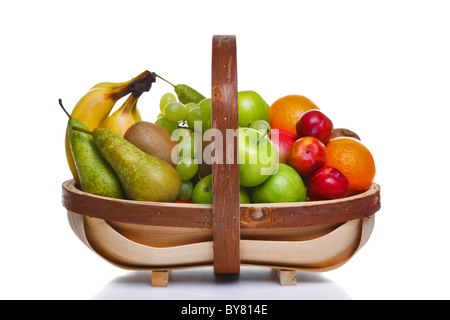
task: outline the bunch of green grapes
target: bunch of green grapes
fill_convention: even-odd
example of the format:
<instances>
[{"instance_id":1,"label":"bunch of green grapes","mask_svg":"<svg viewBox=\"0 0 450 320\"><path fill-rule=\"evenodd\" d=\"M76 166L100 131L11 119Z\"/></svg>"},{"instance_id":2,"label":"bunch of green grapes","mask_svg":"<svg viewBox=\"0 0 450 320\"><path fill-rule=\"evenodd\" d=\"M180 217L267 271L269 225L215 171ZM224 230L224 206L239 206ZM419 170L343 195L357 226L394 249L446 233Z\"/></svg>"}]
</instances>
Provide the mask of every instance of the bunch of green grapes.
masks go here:
<instances>
[{"instance_id":1,"label":"bunch of green grapes","mask_svg":"<svg viewBox=\"0 0 450 320\"><path fill-rule=\"evenodd\" d=\"M158 117L155 123L167 130L171 134L176 129L186 127L190 129L204 133L206 130L211 129L211 124L212 102L210 98L206 98L197 104L192 102L190 103L184 104L178 101L175 95L169 92L162 96L160 102L160 108L161 112ZM249 122L246 126L264 132L268 135L270 135L271 128L269 123L264 120L255 120Z\"/></svg>"},{"instance_id":2,"label":"bunch of green grapes","mask_svg":"<svg viewBox=\"0 0 450 320\"><path fill-rule=\"evenodd\" d=\"M176 169L182 180L182 189L178 199L179 201L188 202L191 198L194 184L198 170L198 162L196 158L198 147L201 143L202 133L211 128L211 99L208 98L203 100L198 104L194 103L190 103L184 104L178 101L175 95L171 93L166 93L161 97L160 104L160 113L155 123L163 128L171 134L173 140L178 141L178 154L179 158L176 167Z\"/></svg>"},{"instance_id":3,"label":"bunch of green grapes","mask_svg":"<svg viewBox=\"0 0 450 320\"><path fill-rule=\"evenodd\" d=\"M184 104L178 101L175 95L169 92L162 96L160 102L160 108L161 112L156 120L155 124L159 125L172 134L175 129L187 127L192 130L200 131L202 133L211 128L211 99L207 98L203 100L198 104L192 102L190 103Z\"/></svg>"}]
</instances>

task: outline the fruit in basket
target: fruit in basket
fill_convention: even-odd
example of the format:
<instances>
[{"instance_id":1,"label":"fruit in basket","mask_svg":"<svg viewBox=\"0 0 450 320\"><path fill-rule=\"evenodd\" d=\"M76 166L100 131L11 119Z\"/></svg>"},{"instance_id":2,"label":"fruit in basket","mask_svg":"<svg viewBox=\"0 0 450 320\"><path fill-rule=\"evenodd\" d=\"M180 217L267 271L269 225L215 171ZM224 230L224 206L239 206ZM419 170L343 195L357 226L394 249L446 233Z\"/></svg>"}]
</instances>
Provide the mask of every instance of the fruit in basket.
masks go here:
<instances>
[{"instance_id":1,"label":"fruit in basket","mask_svg":"<svg viewBox=\"0 0 450 320\"><path fill-rule=\"evenodd\" d=\"M300 95L288 95L276 100L270 107L271 117L271 121L270 123L273 130L275 128L280 129L284 129L296 134L296 124L299 117L305 112L314 109L319 109L312 101L305 97Z\"/></svg>"},{"instance_id":2,"label":"fruit in basket","mask_svg":"<svg viewBox=\"0 0 450 320\"><path fill-rule=\"evenodd\" d=\"M360 141L354 138L348 137L339 137L330 140L326 146L327 158L326 165L331 166L339 170L346 176L349 182L349 195L352 195L366 191L372 186L376 171L374 159L368 148Z\"/></svg>"},{"instance_id":3,"label":"fruit in basket","mask_svg":"<svg viewBox=\"0 0 450 320\"><path fill-rule=\"evenodd\" d=\"M103 124L117 101L131 92L140 92L149 91L153 82L155 82L155 74L145 71L129 81L119 83L105 82L100 83L91 88L78 102L75 106L71 114L75 118L81 121L91 130L96 128ZM79 182L78 174L76 168L70 148L68 133L68 126L66 132L65 147L67 160L75 182Z\"/></svg>"},{"instance_id":4,"label":"fruit in basket","mask_svg":"<svg viewBox=\"0 0 450 320\"><path fill-rule=\"evenodd\" d=\"M212 174L210 174L200 180L195 186L192 193L192 202L200 204L212 204L213 200L212 195L213 186L212 185ZM251 203L250 196L249 192L247 188L241 186L239 191L239 200L241 204Z\"/></svg>"},{"instance_id":5,"label":"fruit in basket","mask_svg":"<svg viewBox=\"0 0 450 320\"><path fill-rule=\"evenodd\" d=\"M186 85L182 84L177 84L174 88L178 98L180 102L185 103L183 104L192 103L198 103L204 99L205 99L205 96L204 96L200 93L194 89Z\"/></svg>"},{"instance_id":6,"label":"fruit in basket","mask_svg":"<svg viewBox=\"0 0 450 320\"><path fill-rule=\"evenodd\" d=\"M104 128L98 128L91 131L80 130L88 134L92 134L93 138L99 150L117 174L120 180L127 197L134 200L144 201L167 202L172 202L176 200L180 192L182 183L180 177L175 169L166 162L156 157L150 155L144 152L122 137ZM74 127L75 131L81 129Z\"/></svg>"},{"instance_id":7,"label":"fruit in basket","mask_svg":"<svg viewBox=\"0 0 450 320\"><path fill-rule=\"evenodd\" d=\"M292 145L289 151L288 156L288 164L294 168L301 176L302 178L306 179L310 177L316 170L325 165L327 158L327 153L324 145L321 141L316 138L312 137L303 137L296 140Z\"/></svg>"},{"instance_id":8,"label":"fruit in basket","mask_svg":"<svg viewBox=\"0 0 450 320\"><path fill-rule=\"evenodd\" d=\"M254 120L256 121L251 121L249 125L249 128L255 129L259 131L264 134L266 133L269 137L271 133L271 128L269 123L265 120Z\"/></svg>"},{"instance_id":9,"label":"fruit in basket","mask_svg":"<svg viewBox=\"0 0 450 320\"><path fill-rule=\"evenodd\" d=\"M141 81L135 82L131 86L131 92L141 95L144 91L148 91L151 87L151 83L155 81L155 73L147 73L148 71L142 73L146 75ZM109 88L118 87L122 84L118 83L102 82L104 83L99 83L91 88L91 90L97 88ZM132 111L134 122L142 121L142 117L138 108L137 105L135 105ZM102 125L104 125L104 121L103 123Z\"/></svg>"},{"instance_id":10,"label":"fruit in basket","mask_svg":"<svg viewBox=\"0 0 450 320\"><path fill-rule=\"evenodd\" d=\"M189 180L183 180L181 190L177 200L180 201L186 202L191 200L192 195L193 191L193 185L191 181Z\"/></svg>"},{"instance_id":11,"label":"fruit in basket","mask_svg":"<svg viewBox=\"0 0 450 320\"><path fill-rule=\"evenodd\" d=\"M60 105L69 118L68 126L69 134L69 141L71 150L74 160L79 178L81 190L96 195L114 198L126 198L119 179L115 172L109 164L103 157L94 142L92 136L73 130L72 127L75 126L88 130L87 126L78 119L73 118L63 107L61 100L59 100Z\"/></svg>"},{"instance_id":12,"label":"fruit in basket","mask_svg":"<svg viewBox=\"0 0 450 320\"><path fill-rule=\"evenodd\" d=\"M201 101L198 105L190 103L185 106L190 105L188 113L186 119L186 123L189 128L195 131L204 133L206 130L211 129L211 120L212 102L210 98L208 98Z\"/></svg>"},{"instance_id":13,"label":"fruit in basket","mask_svg":"<svg viewBox=\"0 0 450 320\"><path fill-rule=\"evenodd\" d=\"M240 185L246 187L253 187L262 183L270 176L275 173L278 167L278 154L276 148L267 136L254 129L248 128L239 128L239 143L238 147L239 157L239 169Z\"/></svg>"},{"instance_id":14,"label":"fruit in basket","mask_svg":"<svg viewBox=\"0 0 450 320\"><path fill-rule=\"evenodd\" d=\"M178 130L178 123L176 122L171 121L165 117L164 116L160 116L155 122L155 124L159 126L165 130L171 135L177 128Z\"/></svg>"},{"instance_id":15,"label":"fruit in basket","mask_svg":"<svg viewBox=\"0 0 450 320\"><path fill-rule=\"evenodd\" d=\"M192 201L193 203L202 204L211 204L212 202L212 174L209 174L200 180L195 186L192 193Z\"/></svg>"},{"instance_id":16,"label":"fruit in basket","mask_svg":"<svg viewBox=\"0 0 450 320\"><path fill-rule=\"evenodd\" d=\"M142 117L140 112L137 106L137 103L136 103L132 111L134 123L140 121L142 121Z\"/></svg>"},{"instance_id":17,"label":"fruit in basket","mask_svg":"<svg viewBox=\"0 0 450 320\"><path fill-rule=\"evenodd\" d=\"M199 168L198 164L194 159L189 157L190 158L182 158L180 162L176 165L176 169L179 174L181 179L184 180L188 180L193 178L197 173Z\"/></svg>"},{"instance_id":18,"label":"fruit in basket","mask_svg":"<svg viewBox=\"0 0 450 320\"><path fill-rule=\"evenodd\" d=\"M279 164L278 172L271 176L263 183L251 189L251 198L253 203L267 203L290 202L302 202L306 200L306 190L302 179L298 173L293 168L286 164Z\"/></svg>"},{"instance_id":19,"label":"fruit in basket","mask_svg":"<svg viewBox=\"0 0 450 320\"><path fill-rule=\"evenodd\" d=\"M327 200L343 198L348 196L349 188L349 184L348 180L345 175L335 168L328 166L324 166L316 171L311 177L308 184L308 195L311 200Z\"/></svg>"},{"instance_id":20,"label":"fruit in basket","mask_svg":"<svg viewBox=\"0 0 450 320\"><path fill-rule=\"evenodd\" d=\"M258 120L264 120L270 123L271 118L269 105L265 101L257 92L253 91L239 91L238 94L238 106L239 126L244 127L248 127L251 122Z\"/></svg>"},{"instance_id":21,"label":"fruit in basket","mask_svg":"<svg viewBox=\"0 0 450 320\"><path fill-rule=\"evenodd\" d=\"M201 109L203 112L203 116L202 131L204 132L212 128L212 100L211 98L207 98L203 100L198 104Z\"/></svg>"},{"instance_id":22,"label":"fruit in basket","mask_svg":"<svg viewBox=\"0 0 450 320\"><path fill-rule=\"evenodd\" d=\"M197 140L202 138L198 136L193 132L185 128L180 128L175 131L171 134L171 139L178 142L177 146L177 150L172 150L172 161L177 163L183 158L194 158L197 153L199 141Z\"/></svg>"},{"instance_id":23,"label":"fruit in basket","mask_svg":"<svg viewBox=\"0 0 450 320\"><path fill-rule=\"evenodd\" d=\"M183 104L192 103L190 102L195 103L197 104L201 102L201 101L206 98L200 93L194 89L186 85L182 84L175 85L172 83L163 78L158 75L155 75L159 78L171 85L174 89L177 95L179 101Z\"/></svg>"},{"instance_id":24,"label":"fruit in basket","mask_svg":"<svg viewBox=\"0 0 450 320\"><path fill-rule=\"evenodd\" d=\"M240 186L240 190L239 194L240 204L247 204L251 203L250 192L249 194L248 188L247 188Z\"/></svg>"},{"instance_id":25,"label":"fruit in basket","mask_svg":"<svg viewBox=\"0 0 450 320\"><path fill-rule=\"evenodd\" d=\"M205 152L205 149L209 146L211 142L203 139L202 137L201 140L202 143L201 148L201 155L203 156L198 158L202 161L199 161L199 167L198 172L197 174L200 179L212 173L212 157L211 152Z\"/></svg>"},{"instance_id":26,"label":"fruit in basket","mask_svg":"<svg viewBox=\"0 0 450 320\"><path fill-rule=\"evenodd\" d=\"M296 138L295 134L287 130L281 129L274 129L271 132L270 140L271 139L278 151L279 163L287 163L288 156L291 145L295 142Z\"/></svg>"},{"instance_id":27,"label":"fruit in basket","mask_svg":"<svg viewBox=\"0 0 450 320\"><path fill-rule=\"evenodd\" d=\"M140 149L148 154L161 159L175 167L176 164L173 162L171 154L173 149L177 147L177 141L172 141L171 136L168 132L158 125L145 121L141 121L133 124L125 133L124 138Z\"/></svg>"},{"instance_id":28,"label":"fruit in basket","mask_svg":"<svg viewBox=\"0 0 450 320\"><path fill-rule=\"evenodd\" d=\"M302 114L299 118L296 124L296 130L298 138L306 136L311 136L319 139L322 143L327 144L331 137L333 133L333 123L324 113L319 110L311 110Z\"/></svg>"},{"instance_id":29,"label":"fruit in basket","mask_svg":"<svg viewBox=\"0 0 450 320\"><path fill-rule=\"evenodd\" d=\"M173 93L169 92L163 95L160 100L160 110L162 114L166 105L171 102L176 102L177 100L176 96Z\"/></svg>"},{"instance_id":30,"label":"fruit in basket","mask_svg":"<svg viewBox=\"0 0 450 320\"><path fill-rule=\"evenodd\" d=\"M348 129L344 128L335 128L331 137L331 139L339 137L350 137L354 138L358 140L361 140L358 134Z\"/></svg>"},{"instance_id":31,"label":"fruit in basket","mask_svg":"<svg viewBox=\"0 0 450 320\"><path fill-rule=\"evenodd\" d=\"M194 108L198 107L198 104L192 102L185 104L185 105L188 110L189 111L193 109Z\"/></svg>"},{"instance_id":32,"label":"fruit in basket","mask_svg":"<svg viewBox=\"0 0 450 320\"><path fill-rule=\"evenodd\" d=\"M171 102L166 105L164 109L164 116L171 121L176 122L182 121L185 120L188 114L188 110L186 106L184 104L174 101L176 102Z\"/></svg>"},{"instance_id":33,"label":"fruit in basket","mask_svg":"<svg viewBox=\"0 0 450 320\"><path fill-rule=\"evenodd\" d=\"M105 128L123 137L125 133L135 122L133 111L136 107L138 100L142 93L133 93L129 95L129 96L121 107L114 112L113 114L108 117L105 124Z\"/></svg>"},{"instance_id":34,"label":"fruit in basket","mask_svg":"<svg viewBox=\"0 0 450 320\"><path fill-rule=\"evenodd\" d=\"M205 113L199 106L192 108L188 113L186 120L188 127L194 130L196 130L196 122L202 123L202 132L206 131L206 126L203 126L203 122L204 123L208 122L205 116Z\"/></svg>"}]
</instances>

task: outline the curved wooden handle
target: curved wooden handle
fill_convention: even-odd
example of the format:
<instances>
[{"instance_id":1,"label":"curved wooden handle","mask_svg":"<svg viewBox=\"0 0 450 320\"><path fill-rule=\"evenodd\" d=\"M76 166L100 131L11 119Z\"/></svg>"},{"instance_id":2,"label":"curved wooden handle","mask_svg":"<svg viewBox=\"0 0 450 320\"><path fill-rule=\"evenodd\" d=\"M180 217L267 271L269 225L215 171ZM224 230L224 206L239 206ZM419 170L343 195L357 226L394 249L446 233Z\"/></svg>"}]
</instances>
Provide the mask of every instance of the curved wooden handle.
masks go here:
<instances>
[{"instance_id":1,"label":"curved wooden handle","mask_svg":"<svg viewBox=\"0 0 450 320\"><path fill-rule=\"evenodd\" d=\"M212 46L212 129L218 129L213 131L214 151L214 161L212 166L213 182L213 209L212 222L214 254L214 274L235 274L240 272L240 220L239 187L238 142L238 101L237 78L236 37L228 35L214 35Z\"/></svg>"}]
</instances>

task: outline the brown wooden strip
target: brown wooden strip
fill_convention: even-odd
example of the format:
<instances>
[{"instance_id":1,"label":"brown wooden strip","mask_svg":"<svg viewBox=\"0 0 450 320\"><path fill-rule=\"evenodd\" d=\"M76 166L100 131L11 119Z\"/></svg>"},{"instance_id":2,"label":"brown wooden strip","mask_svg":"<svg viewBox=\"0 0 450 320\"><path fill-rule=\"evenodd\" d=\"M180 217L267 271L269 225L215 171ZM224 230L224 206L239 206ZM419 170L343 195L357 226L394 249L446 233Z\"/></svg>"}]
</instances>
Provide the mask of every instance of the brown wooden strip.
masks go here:
<instances>
[{"instance_id":1,"label":"brown wooden strip","mask_svg":"<svg viewBox=\"0 0 450 320\"><path fill-rule=\"evenodd\" d=\"M63 206L68 210L78 214L113 221L146 225L195 228L211 228L212 206L170 203L162 203L142 202L130 200L119 200L91 195L77 189L72 179L63 183L62 188L62 198ZM256 204L240 205L240 228L287 228L339 223L370 216L380 209L380 187L375 183L369 190L364 193L347 198L337 200L295 203L269 204Z\"/></svg>"},{"instance_id":2,"label":"brown wooden strip","mask_svg":"<svg viewBox=\"0 0 450 320\"><path fill-rule=\"evenodd\" d=\"M380 209L380 190L378 185L373 185L368 191L362 194L337 200L327 201L320 201L297 203L290 203L274 204L274 206L262 205L249 205L241 206L241 228L270 228L301 227L339 223L371 216Z\"/></svg>"},{"instance_id":3,"label":"brown wooden strip","mask_svg":"<svg viewBox=\"0 0 450 320\"><path fill-rule=\"evenodd\" d=\"M76 188L74 181L70 180L63 183L63 204L66 209L75 213L91 217L114 221L137 224L161 226L195 227L198 228L211 228L211 221L212 205L188 205L172 203L164 203L146 202L130 200L121 200L97 196L85 193Z\"/></svg>"},{"instance_id":4,"label":"brown wooden strip","mask_svg":"<svg viewBox=\"0 0 450 320\"><path fill-rule=\"evenodd\" d=\"M232 139L227 139L227 130L234 134L238 128L238 107L236 41L235 36L213 36L212 65L212 128L221 131L221 136L215 136L214 141L221 139L218 144L214 142L214 161L212 166L213 178L213 214L212 221L214 252L214 274L240 273L240 228L239 217L240 213L239 206L239 168L237 159L238 153L238 142L237 136Z\"/></svg>"}]
</instances>

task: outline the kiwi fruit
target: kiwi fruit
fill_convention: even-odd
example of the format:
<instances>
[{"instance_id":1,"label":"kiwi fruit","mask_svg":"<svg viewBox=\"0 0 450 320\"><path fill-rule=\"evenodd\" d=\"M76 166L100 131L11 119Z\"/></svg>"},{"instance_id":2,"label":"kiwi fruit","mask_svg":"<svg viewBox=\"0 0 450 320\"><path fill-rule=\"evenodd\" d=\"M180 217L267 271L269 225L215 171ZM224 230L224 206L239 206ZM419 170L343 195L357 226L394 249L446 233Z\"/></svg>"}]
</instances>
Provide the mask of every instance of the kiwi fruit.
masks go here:
<instances>
[{"instance_id":1,"label":"kiwi fruit","mask_svg":"<svg viewBox=\"0 0 450 320\"><path fill-rule=\"evenodd\" d=\"M172 150L177 147L177 141L172 141L171 136L166 130L159 126L150 122L144 121L138 121L128 128L128 129L124 135L124 138L143 151L148 154L156 157L166 162L175 167L176 165L172 160Z\"/></svg>"}]
</instances>

